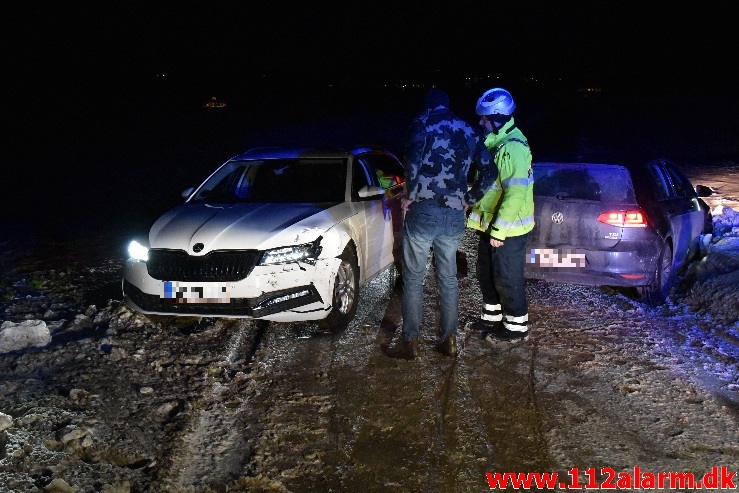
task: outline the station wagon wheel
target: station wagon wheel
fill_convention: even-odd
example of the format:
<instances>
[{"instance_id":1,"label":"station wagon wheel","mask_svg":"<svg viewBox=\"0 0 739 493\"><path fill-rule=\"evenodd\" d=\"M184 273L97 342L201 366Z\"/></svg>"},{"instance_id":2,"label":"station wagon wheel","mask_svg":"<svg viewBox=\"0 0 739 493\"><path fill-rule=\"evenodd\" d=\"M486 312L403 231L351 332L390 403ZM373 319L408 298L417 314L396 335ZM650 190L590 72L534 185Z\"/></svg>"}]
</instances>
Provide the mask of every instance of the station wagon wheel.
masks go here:
<instances>
[{"instance_id":1,"label":"station wagon wheel","mask_svg":"<svg viewBox=\"0 0 739 493\"><path fill-rule=\"evenodd\" d=\"M643 286L637 289L640 295L650 306L658 306L664 302L672 285L673 278L672 267L673 262L671 245L666 241L662 249L658 262L657 271L655 277L649 285Z\"/></svg>"},{"instance_id":2,"label":"station wagon wheel","mask_svg":"<svg viewBox=\"0 0 739 493\"><path fill-rule=\"evenodd\" d=\"M337 272L334 284L332 299L332 306L329 315L319 323L320 327L334 331L340 331L345 329L353 318L356 312L359 292L358 286L359 276L359 272L357 264L356 255L352 246L348 246L340 257L341 263Z\"/></svg>"}]
</instances>

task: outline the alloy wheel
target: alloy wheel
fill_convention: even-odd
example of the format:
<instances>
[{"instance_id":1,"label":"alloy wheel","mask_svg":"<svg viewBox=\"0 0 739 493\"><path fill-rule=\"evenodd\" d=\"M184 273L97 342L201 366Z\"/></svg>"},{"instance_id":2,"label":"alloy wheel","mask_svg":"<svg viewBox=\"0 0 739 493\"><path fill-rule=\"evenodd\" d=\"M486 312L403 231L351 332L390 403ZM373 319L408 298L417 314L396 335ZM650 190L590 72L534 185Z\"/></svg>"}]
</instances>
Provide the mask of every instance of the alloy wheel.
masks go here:
<instances>
[{"instance_id":1,"label":"alloy wheel","mask_svg":"<svg viewBox=\"0 0 739 493\"><path fill-rule=\"evenodd\" d=\"M337 281L334 290L334 297L335 301L339 306L339 311L344 315L350 312L355 302L356 290L354 283L355 277L352 264L343 259L337 274Z\"/></svg>"}]
</instances>

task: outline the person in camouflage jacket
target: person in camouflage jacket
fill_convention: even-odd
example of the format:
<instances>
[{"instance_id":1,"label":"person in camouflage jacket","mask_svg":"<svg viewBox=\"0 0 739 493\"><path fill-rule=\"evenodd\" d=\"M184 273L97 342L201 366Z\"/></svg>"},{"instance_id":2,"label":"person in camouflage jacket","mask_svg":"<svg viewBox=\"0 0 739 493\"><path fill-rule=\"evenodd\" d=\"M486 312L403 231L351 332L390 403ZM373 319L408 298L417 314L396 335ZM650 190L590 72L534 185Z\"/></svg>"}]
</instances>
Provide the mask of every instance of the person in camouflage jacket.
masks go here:
<instances>
[{"instance_id":1,"label":"person in camouflage jacket","mask_svg":"<svg viewBox=\"0 0 739 493\"><path fill-rule=\"evenodd\" d=\"M418 358L420 325L423 311L423 285L429 252L433 249L433 256L440 297L440 323L437 348L446 355L455 356L457 351L456 339L459 307L459 289L457 277L456 253L465 228L465 211L480 199L497 178L497 170L480 132L450 111L448 94L439 88L431 88L426 97L424 111L413 120L410 126L405 152L406 196L401 200L405 216L403 243L403 293L402 304L403 324L402 328L403 340L393 353L409 359ZM478 178L468 191L468 174L472 165L479 170Z\"/></svg>"}]
</instances>

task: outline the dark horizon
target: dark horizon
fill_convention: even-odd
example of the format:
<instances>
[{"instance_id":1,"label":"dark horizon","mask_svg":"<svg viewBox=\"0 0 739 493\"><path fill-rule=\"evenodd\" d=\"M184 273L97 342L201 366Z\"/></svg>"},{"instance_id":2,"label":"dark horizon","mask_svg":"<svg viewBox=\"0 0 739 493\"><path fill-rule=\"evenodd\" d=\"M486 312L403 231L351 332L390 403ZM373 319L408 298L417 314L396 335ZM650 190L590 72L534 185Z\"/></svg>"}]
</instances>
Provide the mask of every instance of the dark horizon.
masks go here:
<instances>
[{"instance_id":1,"label":"dark horizon","mask_svg":"<svg viewBox=\"0 0 739 493\"><path fill-rule=\"evenodd\" d=\"M697 11L675 7L673 3L599 2L516 3L464 2L453 7L438 5L417 6L357 2L329 6L298 4L288 8L272 3L257 11L247 2L214 2L189 1L128 3L123 6L90 2L39 5L15 4L5 10L17 31L8 39L6 66L7 167L14 175L6 181L2 207L5 222L38 222L72 232L76 224L135 218L180 199L179 190L201 180L219 163L255 144L370 141L401 154L407 126L429 85L439 85L450 93L452 110L475 125L474 104L481 91L498 85L511 90L518 105L516 120L532 143L535 157L580 147L639 147L683 159L736 157L739 103L735 93L733 17L725 5L709 3ZM202 108L212 96L228 105L223 109Z\"/></svg>"}]
</instances>

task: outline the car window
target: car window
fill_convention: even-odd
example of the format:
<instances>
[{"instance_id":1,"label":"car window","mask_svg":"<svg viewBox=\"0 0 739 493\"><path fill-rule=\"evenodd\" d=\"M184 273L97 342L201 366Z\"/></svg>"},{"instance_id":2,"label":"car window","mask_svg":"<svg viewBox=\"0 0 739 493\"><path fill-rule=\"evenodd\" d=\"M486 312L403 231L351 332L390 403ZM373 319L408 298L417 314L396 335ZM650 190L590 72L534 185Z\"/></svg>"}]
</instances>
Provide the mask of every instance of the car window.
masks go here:
<instances>
[{"instance_id":1,"label":"car window","mask_svg":"<svg viewBox=\"0 0 739 493\"><path fill-rule=\"evenodd\" d=\"M672 193L668 178L662 168L655 163L651 163L647 165L647 169L653 179L654 185L654 191L658 200L668 199L672 194Z\"/></svg>"},{"instance_id":2,"label":"car window","mask_svg":"<svg viewBox=\"0 0 739 493\"><path fill-rule=\"evenodd\" d=\"M217 203L264 202L297 203L338 202L344 201L346 186L346 161L342 159L302 159L281 159L258 161L237 161L226 163L203 184L193 198L193 202Z\"/></svg>"},{"instance_id":3,"label":"car window","mask_svg":"<svg viewBox=\"0 0 739 493\"><path fill-rule=\"evenodd\" d=\"M370 176L363 163L359 159L355 159L353 164L352 183L352 199L359 200L359 190L363 187L370 184L374 184Z\"/></svg>"},{"instance_id":4,"label":"car window","mask_svg":"<svg viewBox=\"0 0 739 493\"><path fill-rule=\"evenodd\" d=\"M661 163L669 176L672 188L676 197L688 197L696 195L693 187L689 180L676 168L666 163Z\"/></svg>"},{"instance_id":5,"label":"car window","mask_svg":"<svg viewBox=\"0 0 739 493\"><path fill-rule=\"evenodd\" d=\"M588 166L579 164L575 165L561 165L535 163L533 167L534 173L534 195L541 197L554 197L562 199L574 199L594 201L630 203L635 202L633 184L627 170L620 166L610 166L602 165Z\"/></svg>"},{"instance_id":6,"label":"car window","mask_svg":"<svg viewBox=\"0 0 739 493\"><path fill-rule=\"evenodd\" d=\"M404 184L404 170L398 161L390 156L382 154L370 154L362 157L363 160L369 164L371 168L375 170L379 186L387 190L388 189Z\"/></svg>"}]
</instances>

